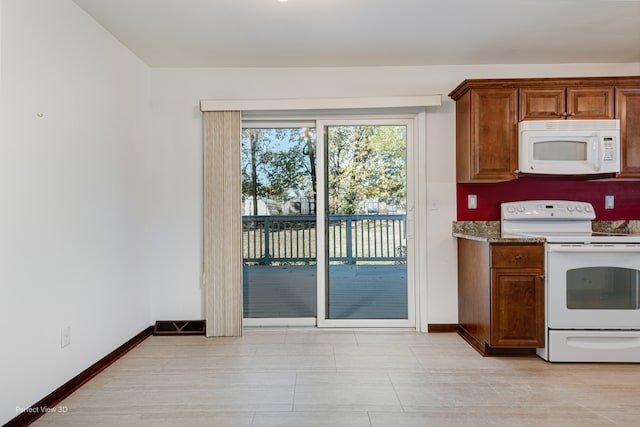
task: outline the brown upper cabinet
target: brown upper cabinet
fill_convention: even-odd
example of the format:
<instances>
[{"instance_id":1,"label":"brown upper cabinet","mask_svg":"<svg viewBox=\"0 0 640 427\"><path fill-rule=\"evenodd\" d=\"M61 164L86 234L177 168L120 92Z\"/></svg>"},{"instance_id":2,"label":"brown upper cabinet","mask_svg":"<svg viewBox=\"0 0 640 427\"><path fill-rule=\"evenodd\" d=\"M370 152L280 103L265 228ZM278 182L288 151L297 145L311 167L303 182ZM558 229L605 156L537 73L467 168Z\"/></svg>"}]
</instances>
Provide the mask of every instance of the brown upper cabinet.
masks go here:
<instances>
[{"instance_id":1,"label":"brown upper cabinet","mask_svg":"<svg viewBox=\"0 0 640 427\"><path fill-rule=\"evenodd\" d=\"M520 89L520 99L519 120L577 119L614 119L614 86L592 87L580 87L533 87Z\"/></svg>"},{"instance_id":2,"label":"brown upper cabinet","mask_svg":"<svg viewBox=\"0 0 640 427\"><path fill-rule=\"evenodd\" d=\"M518 93L516 88L477 88L466 92L458 101L456 105L457 120L456 125L457 155L456 159L457 169L457 181L464 182L477 180L492 181L502 181L516 178L517 160L517 107Z\"/></svg>"},{"instance_id":3,"label":"brown upper cabinet","mask_svg":"<svg viewBox=\"0 0 640 427\"><path fill-rule=\"evenodd\" d=\"M636 86L622 87L616 87L616 118L620 120L621 134L621 172L617 175L622 178L640 178L640 85Z\"/></svg>"},{"instance_id":4,"label":"brown upper cabinet","mask_svg":"<svg viewBox=\"0 0 640 427\"><path fill-rule=\"evenodd\" d=\"M621 130L621 171L617 176L621 178L640 178L640 76L632 77L498 79L479 79L465 80L448 95L456 101L456 169L457 182L491 182L517 179L517 134L518 122L523 120L562 119L619 119Z\"/></svg>"}]
</instances>

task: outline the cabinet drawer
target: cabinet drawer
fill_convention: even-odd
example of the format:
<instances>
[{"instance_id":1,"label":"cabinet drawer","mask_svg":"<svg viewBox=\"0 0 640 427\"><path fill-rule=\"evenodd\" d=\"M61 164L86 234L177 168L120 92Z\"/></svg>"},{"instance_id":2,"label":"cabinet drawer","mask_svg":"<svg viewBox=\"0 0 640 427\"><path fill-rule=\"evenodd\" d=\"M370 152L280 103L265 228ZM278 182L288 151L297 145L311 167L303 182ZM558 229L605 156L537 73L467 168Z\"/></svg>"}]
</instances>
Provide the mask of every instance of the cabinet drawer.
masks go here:
<instances>
[{"instance_id":1,"label":"cabinet drawer","mask_svg":"<svg viewBox=\"0 0 640 427\"><path fill-rule=\"evenodd\" d=\"M544 268L544 251L542 245L491 245L491 266L494 268L511 268L515 267L532 268Z\"/></svg>"}]
</instances>

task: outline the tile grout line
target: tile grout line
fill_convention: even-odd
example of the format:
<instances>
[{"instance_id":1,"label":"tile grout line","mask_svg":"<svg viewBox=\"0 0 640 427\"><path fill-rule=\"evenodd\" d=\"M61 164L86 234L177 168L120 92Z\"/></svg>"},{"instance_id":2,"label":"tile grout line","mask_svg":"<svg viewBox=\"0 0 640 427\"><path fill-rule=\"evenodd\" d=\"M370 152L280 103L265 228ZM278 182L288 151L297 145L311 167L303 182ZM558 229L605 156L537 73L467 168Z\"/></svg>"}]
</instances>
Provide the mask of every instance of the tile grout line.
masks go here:
<instances>
[{"instance_id":1,"label":"tile grout line","mask_svg":"<svg viewBox=\"0 0 640 427\"><path fill-rule=\"evenodd\" d=\"M426 373L428 372L428 368L424 366L422 361L420 360L419 355L414 348L417 346L413 346L409 345L408 347L410 352L413 356L415 359L420 370Z\"/></svg>"},{"instance_id":2,"label":"tile grout line","mask_svg":"<svg viewBox=\"0 0 640 427\"><path fill-rule=\"evenodd\" d=\"M399 396L397 391L395 385L392 380L389 372L387 372L387 376L393 389L401 409L403 413L406 412L404 407Z\"/></svg>"},{"instance_id":3,"label":"tile grout line","mask_svg":"<svg viewBox=\"0 0 640 427\"><path fill-rule=\"evenodd\" d=\"M298 376L298 372L295 373L295 378L294 383L292 400L291 411L292 413L295 412L295 403L297 388Z\"/></svg>"}]
</instances>

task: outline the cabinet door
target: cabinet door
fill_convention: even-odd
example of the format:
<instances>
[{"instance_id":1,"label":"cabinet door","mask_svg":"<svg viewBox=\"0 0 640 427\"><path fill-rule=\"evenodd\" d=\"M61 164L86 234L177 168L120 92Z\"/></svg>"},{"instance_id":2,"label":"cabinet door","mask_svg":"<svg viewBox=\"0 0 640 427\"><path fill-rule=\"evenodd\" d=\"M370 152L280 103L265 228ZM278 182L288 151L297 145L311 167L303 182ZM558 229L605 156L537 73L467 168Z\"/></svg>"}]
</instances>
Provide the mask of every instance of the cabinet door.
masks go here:
<instances>
[{"instance_id":1,"label":"cabinet door","mask_svg":"<svg viewBox=\"0 0 640 427\"><path fill-rule=\"evenodd\" d=\"M640 178L640 87L616 88L616 118L620 120L621 134L621 171L617 176L625 178Z\"/></svg>"},{"instance_id":2,"label":"cabinet door","mask_svg":"<svg viewBox=\"0 0 640 427\"><path fill-rule=\"evenodd\" d=\"M566 112L569 119L614 119L614 87L569 87L567 90L567 108Z\"/></svg>"},{"instance_id":3,"label":"cabinet door","mask_svg":"<svg viewBox=\"0 0 640 427\"><path fill-rule=\"evenodd\" d=\"M520 88L520 111L519 116L520 120L563 119L614 119L614 88L609 86L582 87Z\"/></svg>"},{"instance_id":4,"label":"cabinet door","mask_svg":"<svg viewBox=\"0 0 640 427\"><path fill-rule=\"evenodd\" d=\"M518 93L517 88L493 88L489 89L475 89L471 91L470 162L470 180L508 180L516 178L515 170L517 169L517 121Z\"/></svg>"},{"instance_id":5,"label":"cabinet door","mask_svg":"<svg viewBox=\"0 0 640 427\"><path fill-rule=\"evenodd\" d=\"M564 87L550 87L546 88L520 88L520 107L519 120L541 120L562 119L566 110L565 100L566 98L566 91Z\"/></svg>"},{"instance_id":6,"label":"cabinet door","mask_svg":"<svg viewBox=\"0 0 640 427\"><path fill-rule=\"evenodd\" d=\"M491 346L496 348L505 347L512 348L516 347L537 348L544 347L545 339L544 328L544 285L542 269L503 269L492 269L491 301L492 305L491 312L492 319Z\"/></svg>"}]
</instances>

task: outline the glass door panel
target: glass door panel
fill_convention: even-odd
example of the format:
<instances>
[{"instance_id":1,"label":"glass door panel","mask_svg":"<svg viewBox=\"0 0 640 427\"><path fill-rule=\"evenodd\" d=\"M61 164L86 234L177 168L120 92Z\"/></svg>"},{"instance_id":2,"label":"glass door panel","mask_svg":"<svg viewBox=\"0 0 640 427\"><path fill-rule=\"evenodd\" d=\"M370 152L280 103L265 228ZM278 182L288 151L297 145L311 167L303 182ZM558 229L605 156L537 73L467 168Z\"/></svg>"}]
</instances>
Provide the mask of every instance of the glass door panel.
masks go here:
<instances>
[{"instance_id":1,"label":"glass door panel","mask_svg":"<svg viewBox=\"0 0 640 427\"><path fill-rule=\"evenodd\" d=\"M243 271L243 290L244 318L272 319L277 318L315 318L317 313L316 268L316 135L315 128L307 127L268 128L264 127L244 127L242 133Z\"/></svg>"},{"instance_id":2,"label":"glass door panel","mask_svg":"<svg viewBox=\"0 0 640 427\"><path fill-rule=\"evenodd\" d=\"M326 193L325 252L327 260L326 285L325 291L326 319L334 320L353 319L408 319L407 242L406 218L407 210L407 125L329 125L324 128L326 163Z\"/></svg>"}]
</instances>

